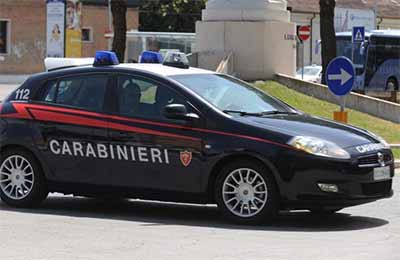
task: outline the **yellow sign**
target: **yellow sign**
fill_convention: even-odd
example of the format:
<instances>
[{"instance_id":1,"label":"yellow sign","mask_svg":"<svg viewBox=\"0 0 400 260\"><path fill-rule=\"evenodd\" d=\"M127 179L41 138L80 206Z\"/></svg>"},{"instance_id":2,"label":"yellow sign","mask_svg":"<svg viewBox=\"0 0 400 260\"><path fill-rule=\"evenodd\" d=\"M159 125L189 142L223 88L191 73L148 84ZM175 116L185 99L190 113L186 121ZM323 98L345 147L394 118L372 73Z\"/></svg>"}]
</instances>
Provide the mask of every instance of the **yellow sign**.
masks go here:
<instances>
[{"instance_id":1,"label":"yellow sign","mask_svg":"<svg viewBox=\"0 0 400 260\"><path fill-rule=\"evenodd\" d=\"M78 58L82 57L82 52L81 29L81 25L82 5L81 0L67 0L66 5L67 3L66 10L66 34L65 57Z\"/></svg>"},{"instance_id":2,"label":"yellow sign","mask_svg":"<svg viewBox=\"0 0 400 260\"><path fill-rule=\"evenodd\" d=\"M74 58L78 58L82 57L82 47L81 34L81 30L77 30L67 29L66 32L66 57Z\"/></svg>"}]
</instances>

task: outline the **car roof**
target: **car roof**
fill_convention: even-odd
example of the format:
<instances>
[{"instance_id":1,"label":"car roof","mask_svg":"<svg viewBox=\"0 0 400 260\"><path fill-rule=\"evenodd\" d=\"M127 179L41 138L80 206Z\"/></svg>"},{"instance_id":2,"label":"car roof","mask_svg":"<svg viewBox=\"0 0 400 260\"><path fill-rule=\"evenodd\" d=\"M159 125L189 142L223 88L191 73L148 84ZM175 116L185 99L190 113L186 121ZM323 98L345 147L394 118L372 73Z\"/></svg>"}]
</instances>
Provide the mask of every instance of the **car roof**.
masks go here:
<instances>
[{"instance_id":1,"label":"car roof","mask_svg":"<svg viewBox=\"0 0 400 260\"><path fill-rule=\"evenodd\" d=\"M153 64L133 63L125 63L114 66L116 68L130 69L137 70L144 72L147 72L160 75L161 76L169 77L170 76L182 75L197 74L216 74L216 72L208 70L191 67L185 69L159 64Z\"/></svg>"},{"instance_id":2,"label":"car roof","mask_svg":"<svg viewBox=\"0 0 400 260\"><path fill-rule=\"evenodd\" d=\"M150 73L166 77L176 75L199 74L215 74L215 72L207 70L192 67L186 68L181 68L159 64L139 63L123 63L118 65L104 66L93 66L94 58L45 58L45 66L48 71L65 71L67 74L70 68L75 68L74 72L76 72L76 69L97 70L102 68L132 70Z\"/></svg>"},{"instance_id":3,"label":"car roof","mask_svg":"<svg viewBox=\"0 0 400 260\"><path fill-rule=\"evenodd\" d=\"M219 74L213 71L191 67L184 69L160 64L126 63L117 65L103 66L95 66L86 64L89 60L85 58L76 59L78 61L73 61L74 59L62 59L57 58L52 61L51 66L47 66L52 70L31 75L24 83L30 85L31 83L35 84L40 81L49 79L50 78L54 78L83 73L121 72L125 72L129 71L147 74L163 78L167 78L171 76L201 74L205 75L208 74ZM45 65L51 64L49 63Z\"/></svg>"}]
</instances>

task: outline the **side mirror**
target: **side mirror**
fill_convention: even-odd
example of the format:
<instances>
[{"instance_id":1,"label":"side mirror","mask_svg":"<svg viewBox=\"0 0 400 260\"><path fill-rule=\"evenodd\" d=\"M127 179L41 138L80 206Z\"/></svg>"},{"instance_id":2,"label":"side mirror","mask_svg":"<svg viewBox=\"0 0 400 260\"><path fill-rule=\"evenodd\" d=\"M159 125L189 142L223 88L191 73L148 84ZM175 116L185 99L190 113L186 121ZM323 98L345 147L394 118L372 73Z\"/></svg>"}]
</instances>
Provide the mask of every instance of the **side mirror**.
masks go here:
<instances>
[{"instance_id":1,"label":"side mirror","mask_svg":"<svg viewBox=\"0 0 400 260\"><path fill-rule=\"evenodd\" d=\"M196 114L192 113L188 113L186 106L185 106L181 104L170 104L166 106L165 106L163 110L163 113L166 118L184 120L190 120L199 119L199 116Z\"/></svg>"}]
</instances>

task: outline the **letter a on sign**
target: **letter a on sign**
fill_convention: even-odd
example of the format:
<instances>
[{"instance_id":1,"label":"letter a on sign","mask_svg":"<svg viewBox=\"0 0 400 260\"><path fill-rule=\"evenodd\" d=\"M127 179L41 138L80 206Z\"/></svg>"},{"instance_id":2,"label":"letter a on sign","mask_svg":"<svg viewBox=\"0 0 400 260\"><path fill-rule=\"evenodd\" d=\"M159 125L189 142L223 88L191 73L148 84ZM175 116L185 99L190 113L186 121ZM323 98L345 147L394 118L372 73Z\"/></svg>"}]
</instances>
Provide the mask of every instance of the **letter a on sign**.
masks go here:
<instances>
[{"instance_id":1,"label":"letter a on sign","mask_svg":"<svg viewBox=\"0 0 400 260\"><path fill-rule=\"evenodd\" d=\"M190 165L192 158L192 152L186 151L182 151L184 152L180 152L180 159L182 164L186 167L188 167Z\"/></svg>"}]
</instances>

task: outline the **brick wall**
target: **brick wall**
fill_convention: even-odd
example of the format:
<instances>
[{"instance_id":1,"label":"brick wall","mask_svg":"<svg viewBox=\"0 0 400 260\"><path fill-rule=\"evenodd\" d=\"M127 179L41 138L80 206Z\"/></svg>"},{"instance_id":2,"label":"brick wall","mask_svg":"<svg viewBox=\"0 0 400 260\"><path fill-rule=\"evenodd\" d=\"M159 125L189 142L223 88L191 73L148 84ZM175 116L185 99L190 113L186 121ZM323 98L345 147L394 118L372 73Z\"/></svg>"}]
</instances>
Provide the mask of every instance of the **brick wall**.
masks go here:
<instances>
[{"instance_id":1,"label":"brick wall","mask_svg":"<svg viewBox=\"0 0 400 260\"><path fill-rule=\"evenodd\" d=\"M17 0L0 0L0 19L5 19L10 21L10 37L11 42L8 54L0 54L3 58L0 59L0 74L26 74L43 70L43 61L46 49L46 14L45 1Z\"/></svg>"},{"instance_id":2,"label":"brick wall","mask_svg":"<svg viewBox=\"0 0 400 260\"><path fill-rule=\"evenodd\" d=\"M9 20L11 37L10 52L7 54L0 54L0 76L6 74L29 74L44 71L44 66L43 62L46 54L46 9L45 0L0 0L0 20ZM107 6L102 6L84 5L82 11L82 27L92 27L93 37L93 41L89 43L82 43L82 57L92 57L96 50L108 50L107 41L104 37L104 33L108 26L108 10ZM138 29L138 9L129 7L127 15L127 24L128 30Z\"/></svg>"},{"instance_id":3,"label":"brick wall","mask_svg":"<svg viewBox=\"0 0 400 260\"><path fill-rule=\"evenodd\" d=\"M84 42L83 45L82 55L85 57L91 57L95 55L96 50L107 50L108 46L107 39L104 38L105 31L108 27L108 8L105 6L94 6L84 5L82 12L82 27L91 27L93 34L93 38L92 42ZM127 29L130 30L138 29L138 9L134 8L129 8L127 14Z\"/></svg>"}]
</instances>

